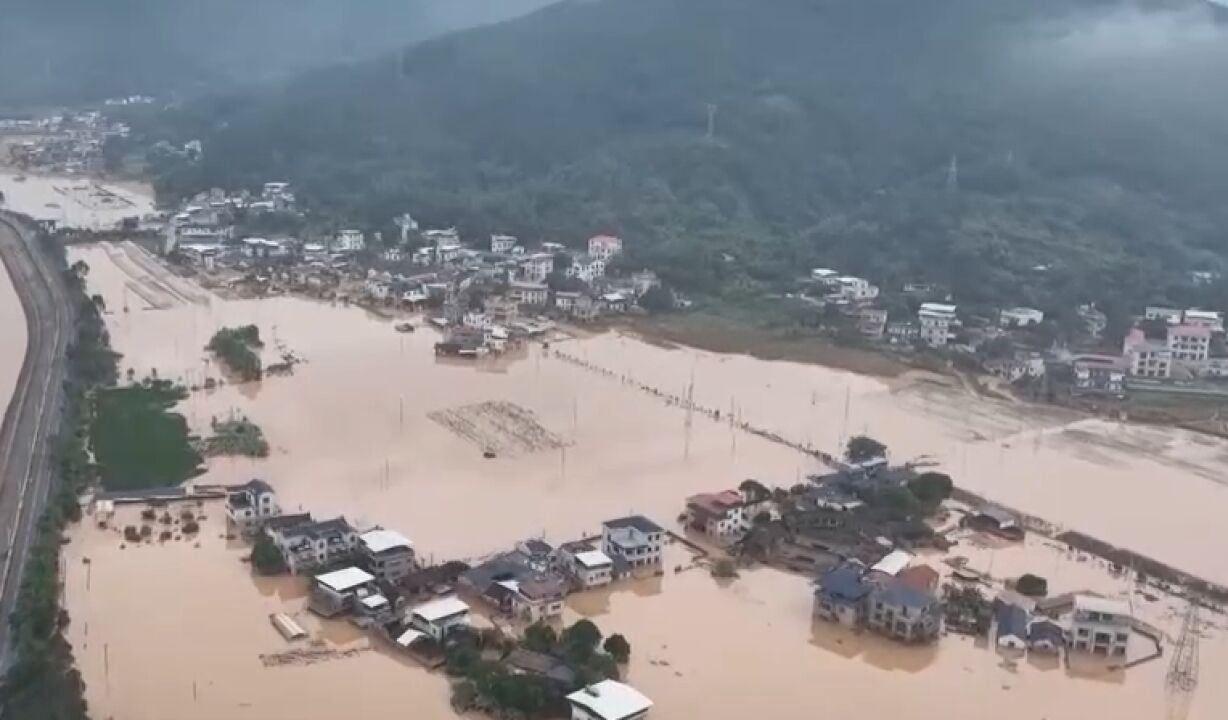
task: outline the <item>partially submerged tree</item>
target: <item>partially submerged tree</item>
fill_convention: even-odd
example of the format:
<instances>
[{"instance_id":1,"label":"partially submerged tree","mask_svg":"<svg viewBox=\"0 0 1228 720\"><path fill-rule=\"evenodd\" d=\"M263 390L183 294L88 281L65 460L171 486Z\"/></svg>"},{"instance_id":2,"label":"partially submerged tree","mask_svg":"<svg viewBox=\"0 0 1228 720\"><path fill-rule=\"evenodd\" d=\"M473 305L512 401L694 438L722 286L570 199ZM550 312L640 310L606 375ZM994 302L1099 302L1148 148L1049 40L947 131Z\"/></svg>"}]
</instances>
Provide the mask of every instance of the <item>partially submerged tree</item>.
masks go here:
<instances>
[{"instance_id":1,"label":"partially submerged tree","mask_svg":"<svg viewBox=\"0 0 1228 720\"><path fill-rule=\"evenodd\" d=\"M280 551L272 540L262 532L253 546L251 557L252 566L260 575L274 575L284 573L287 569L285 561Z\"/></svg>"},{"instance_id":2,"label":"partially submerged tree","mask_svg":"<svg viewBox=\"0 0 1228 720\"><path fill-rule=\"evenodd\" d=\"M950 496L954 486L951 477L943 473L933 472L926 472L909 482L908 488L917 499L924 505L931 508L935 508Z\"/></svg>"},{"instance_id":3,"label":"partially submerged tree","mask_svg":"<svg viewBox=\"0 0 1228 720\"><path fill-rule=\"evenodd\" d=\"M849 439L846 448L846 457L848 461L858 463L877 458L882 458L886 456L887 448L884 444L869 436L859 435Z\"/></svg>"},{"instance_id":4,"label":"partially submerged tree","mask_svg":"<svg viewBox=\"0 0 1228 720\"><path fill-rule=\"evenodd\" d=\"M605 640L602 648L617 662L621 664L625 664L629 661L631 653L631 647L629 643L623 635L615 633Z\"/></svg>"}]
</instances>

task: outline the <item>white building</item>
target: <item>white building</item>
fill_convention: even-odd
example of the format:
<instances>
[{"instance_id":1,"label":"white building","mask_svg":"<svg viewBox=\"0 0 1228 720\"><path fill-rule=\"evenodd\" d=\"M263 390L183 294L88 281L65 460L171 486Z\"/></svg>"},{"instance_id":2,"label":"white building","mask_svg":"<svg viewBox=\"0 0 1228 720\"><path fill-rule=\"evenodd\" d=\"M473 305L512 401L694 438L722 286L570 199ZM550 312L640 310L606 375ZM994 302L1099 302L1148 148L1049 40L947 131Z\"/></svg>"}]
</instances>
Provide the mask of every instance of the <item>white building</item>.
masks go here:
<instances>
[{"instance_id":1,"label":"white building","mask_svg":"<svg viewBox=\"0 0 1228 720\"><path fill-rule=\"evenodd\" d=\"M549 296L549 290L547 286L539 283L519 282L512 282L509 287L509 298L519 305L545 306Z\"/></svg>"},{"instance_id":2,"label":"white building","mask_svg":"<svg viewBox=\"0 0 1228 720\"><path fill-rule=\"evenodd\" d=\"M455 227L444 229L435 229L423 231L422 236L425 241L437 247L443 245L457 245L461 244L459 233Z\"/></svg>"},{"instance_id":3,"label":"white building","mask_svg":"<svg viewBox=\"0 0 1228 720\"><path fill-rule=\"evenodd\" d=\"M686 502L685 521L687 526L719 541L739 537L750 529L753 519L754 505L748 503L745 494L735 490L728 490L718 493L703 493L689 497Z\"/></svg>"},{"instance_id":4,"label":"white building","mask_svg":"<svg viewBox=\"0 0 1228 720\"><path fill-rule=\"evenodd\" d=\"M1074 600L1074 612L1071 619L1070 634L1072 649L1115 656L1126 655L1132 624L1132 614L1127 601L1088 595L1077 595Z\"/></svg>"},{"instance_id":5,"label":"white building","mask_svg":"<svg viewBox=\"0 0 1228 720\"><path fill-rule=\"evenodd\" d=\"M641 720L647 717L653 703L647 697L628 685L612 680L605 680L577 691L567 696L572 709L571 720Z\"/></svg>"},{"instance_id":6,"label":"white building","mask_svg":"<svg viewBox=\"0 0 1228 720\"><path fill-rule=\"evenodd\" d=\"M865 279L854 276L841 276L834 280L837 293L841 299L851 302L862 302L876 298L879 294L879 288Z\"/></svg>"},{"instance_id":7,"label":"white building","mask_svg":"<svg viewBox=\"0 0 1228 720\"><path fill-rule=\"evenodd\" d=\"M602 586L610 583L613 578L613 559L597 549L579 552L572 556L573 562L573 572L577 579L585 589Z\"/></svg>"},{"instance_id":8,"label":"white building","mask_svg":"<svg viewBox=\"0 0 1228 720\"><path fill-rule=\"evenodd\" d=\"M512 613L526 622L532 623L561 616L567 588L559 577L546 577L548 578L526 580L517 582L513 580L515 586L511 595Z\"/></svg>"},{"instance_id":9,"label":"white building","mask_svg":"<svg viewBox=\"0 0 1228 720\"><path fill-rule=\"evenodd\" d=\"M1143 330L1135 327L1127 335L1123 343L1123 355L1126 361L1129 374L1138 377L1163 379L1171 377L1173 353L1166 342L1160 342L1147 339Z\"/></svg>"},{"instance_id":10,"label":"white building","mask_svg":"<svg viewBox=\"0 0 1228 720\"><path fill-rule=\"evenodd\" d=\"M623 248L623 241L617 237L606 235L598 235L589 239L588 244L588 255L596 259L607 261L622 252Z\"/></svg>"},{"instance_id":11,"label":"white building","mask_svg":"<svg viewBox=\"0 0 1228 720\"><path fill-rule=\"evenodd\" d=\"M499 234L492 234L490 240L490 248L492 253L511 253L518 244L518 239L514 236Z\"/></svg>"},{"instance_id":12,"label":"white building","mask_svg":"<svg viewBox=\"0 0 1228 720\"><path fill-rule=\"evenodd\" d=\"M1172 358L1179 361L1196 363L1205 361L1209 357L1211 337L1213 332L1210 326L1182 324L1180 325L1170 325L1167 331L1167 345L1172 354Z\"/></svg>"},{"instance_id":13,"label":"white building","mask_svg":"<svg viewBox=\"0 0 1228 720\"><path fill-rule=\"evenodd\" d=\"M365 247L365 239L364 235L360 230L352 229L347 229L339 232L334 240L333 249L338 252L361 252Z\"/></svg>"},{"instance_id":14,"label":"white building","mask_svg":"<svg viewBox=\"0 0 1228 720\"><path fill-rule=\"evenodd\" d=\"M282 518L275 518L266 523L265 532L281 552L291 572L298 574L332 566L352 558L358 543L358 534L343 517L317 522L305 516L303 520L295 523L281 523Z\"/></svg>"},{"instance_id":15,"label":"white building","mask_svg":"<svg viewBox=\"0 0 1228 720\"><path fill-rule=\"evenodd\" d=\"M555 308L561 311L570 313L576 306L577 303L582 296L582 293L575 291L556 291L554 294L554 302Z\"/></svg>"},{"instance_id":16,"label":"white building","mask_svg":"<svg viewBox=\"0 0 1228 720\"><path fill-rule=\"evenodd\" d=\"M324 617L331 617L345 611L355 609L357 602L369 597L377 596L378 592L374 585L375 577L357 567L348 567L314 577L309 592L309 608Z\"/></svg>"},{"instance_id":17,"label":"white building","mask_svg":"<svg viewBox=\"0 0 1228 720\"><path fill-rule=\"evenodd\" d=\"M839 276L839 271L829 268L815 268L811 270L811 279L824 282L833 280Z\"/></svg>"},{"instance_id":18,"label":"white building","mask_svg":"<svg viewBox=\"0 0 1228 720\"><path fill-rule=\"evenodd\" d=\"M259 479L254 479L245 484L231 489L227 494L225 511L227 519L243 533L250 532L269 519L280 515L281 511L276 502L275 494L271 486Z\"/></svg>"},{"instance_id":19,"label":"white building","mask_svg":"<svg viewBox=\"0 0 1228 720\"><path fill-rule=\"evenodd\" d=\"M1026 327L1034 325L1039 325L1044 319L1044 314L1041 310L1025 307L1017 307L1013 308L1005 309L1000 312L999 324L1002 328L1013 328Z\"/></svg>"},{"instance_id":20,"label":"white building","mask_svg":"<svg viewBox=\"0 0 1228 720\"><path fill-rule=\"evenodd\" d=\"M945 347L953 337L951 330L952 325L956 322L956 305L926 302L922 304L918 312L919 328L919 337L922 342L932 347Z\"/></svg>"},{"instance_id":21,"label":"white building","mask_svg":"<svg viewBox=\"0 0 1228 720\"><path fill-rule=\"evenodd\" d=\"M442 642L454 628L468 625L470 609L466 603L455 597L449 597L428 602L413 609L410 618L410 626L438 642Z\"/></svg>"},{"instance_id":22,"label":"white building","mask_svg":"<svg viewBox=\"0 0 1228 720\"><path fill-rule=\"evenodd\" d=\"M1223 317L1222 312L1193 309L1187 309L1184 314L1184 325L1207 327L1214 332L1223 332L1224 328Z\"/></svg>"},{"instance_id":23,"label":"white building","mask_svg":"<svg viewBox=\"0 0 1228 720\"><path fill-rule=\"evenodd\" d=\"M389 583L395 583L408 575L416 569L416 555L412 544L406 537L395 531L377 528L359 535L359 556L366 569L380 579Z\"/></svg>"},{"instance_id":24,"label":"white building","mask_svg":"<svg viewBox=\"0 0 1228 720\"><path fill-rule=\"evenodd\" d=\"M1144 316L1148 320L1162 320L1170 324L1178 324L1182 322L1183 316L1182 310L1175 308L1171 308L1160 306L1146 306Z\"/></svg>"},{"instance_id":25,"label":"white building","mask_svg":"<svg viewBox=\"0 0 1228 720\"><path fill-rule=\"evenodd\" d=\"M535 253L520 261L521 276L525 281L533 283L545 283L550 274L554 271L554 255L549 253Z\"/></svg>"},{"instance_id":26,"label":"white building","mask_svg":"<svg viewBox=\"0 0 1228 720\"><path fill-rule=\"evenodd\" d=\"M596 278L604 277L606 268L606 261L602 258L590 255L581 255L574 258L571 266L566 272L566 276L577 278L587 283L592 283Z\"/></svg>"},{"instance_id":27,"label":"white building","mask_svg":"<svg viewBox=\"0 0 1228 720\"><path fill-rule=\"evenodd\" d=\"M639 515L634 515L604 522L602 528L602 550L606 555L619 557L631 567L639 567L660 564L662 549L666 534L664 529L649 519Z\"/></svg>"}]
</instances>

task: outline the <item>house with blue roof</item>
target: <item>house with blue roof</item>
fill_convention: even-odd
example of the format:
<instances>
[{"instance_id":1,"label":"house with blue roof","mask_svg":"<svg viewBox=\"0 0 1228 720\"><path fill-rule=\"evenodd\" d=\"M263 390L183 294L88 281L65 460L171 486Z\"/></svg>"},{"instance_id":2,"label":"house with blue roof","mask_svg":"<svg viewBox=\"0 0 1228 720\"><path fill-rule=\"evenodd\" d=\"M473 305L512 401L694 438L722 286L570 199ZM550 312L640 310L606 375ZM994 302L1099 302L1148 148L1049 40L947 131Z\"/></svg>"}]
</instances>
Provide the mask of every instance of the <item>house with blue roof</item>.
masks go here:
<instances>
[{"instance_id":1,"label":"house with blue roof","mask_svg":"<svg viewBox=\"0 0 1228 720\"><path fill-rule=\"evenodd\" d=\"M887 637L907 642L928 642L936 639L942 630L942 606L936 596L929 592L915 588L895 578L888 578L874 585L867 600L866 625Z\"/></svg>"},{"instance_id":2,"label":"house with blue roof","mask_svg":"<svg viewBox=\"0 0 1228 720\"><path fill-rule=\"evenodd\" d=\"M864 567L851 563L844 563L822 574L816 583L814 612L816 616L850 627L858 626L864 618L866 599L874 588L864 580Z\"/></svg>"}]
</instances>

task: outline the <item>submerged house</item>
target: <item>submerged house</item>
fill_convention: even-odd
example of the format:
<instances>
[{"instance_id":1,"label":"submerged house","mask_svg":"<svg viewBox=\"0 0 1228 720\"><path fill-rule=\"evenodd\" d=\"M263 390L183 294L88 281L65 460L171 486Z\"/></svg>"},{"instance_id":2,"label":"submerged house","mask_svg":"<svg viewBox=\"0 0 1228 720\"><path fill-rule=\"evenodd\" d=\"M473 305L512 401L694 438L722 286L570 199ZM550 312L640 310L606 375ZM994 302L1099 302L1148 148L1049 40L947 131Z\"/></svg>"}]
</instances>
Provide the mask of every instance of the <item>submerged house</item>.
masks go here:
<instances>
[{"instance_id":1,"label":"submerged house","mask_svg":"<svg viewBox=\"0 0 1228 720\"><path fill-rule=\"evenodd\" d=\"M633 515L604 522L602 528L602 552L609 557L618 557L634 568L661 564L662 549L666 533L663 528L642 515Z\"/></svg>"},{"instance_id":2,"label":"submerged house","mask_svg":"<svg viewBox=\"0 0 1228 720\"><path fill-rule=\"evenodd\" d=\"M230 489L226 496L225 512L228 522L237 528L244 534L252 533L268 520L279 515L281 511L277 504L274 489L262 480L254 479L247 483Z\"/></svg>"},{"instance_id":3,"label":"submerged house","mask_svg":"<svg viewBox=\"0 0 1228 720\"><path fill-rule=\"evenodd\" d=\"M891 578L875 586L867 601L866 625L884 635L906 642L928 642L937 638L942 629L942 610L940 601L931 593L918 590L895 578Z\"/></svg>"},{"instance_id":4,"label":"submerged house","mask_svg":"<svg viewBox=\"0 0 1228 720\"><path fill-rule=\"evenodd\" d=\"M647 697L630 686L613 680L605 680L581 689L567 696L572 711L571 716L572 720L641 720L646 717L653 704Z\"/></svg>"},{"instance_id":5,"label":"submerged house","mask_svg":"<svg viewBox=\"0 0 1228 720\"><path fill-rule=\"evenodd\" d=\"M370 572L384 582L394 584L414 571L417 566L416 556L412 543L402 535L395 531L376 528L360 535L358 539L358 547L361 564Z\"/></svg>"},{"instance_id":6,"label":"submerged house","mask_svg":"<svg viewBox=\"0 0 1228 720\"><path fill-rule=\"evenodd\" d=\"M1008 603L998 603L994 613L995 635L995 643L998 648L1021 651L1028 647L1029 629L1030 616L1027 610L1020 606Z\"/></svg>"},{"instance_id":7,"label":"submerged house","mask_svg":"<svg viewBox=\"0 0 1228 720\"><path fill-rule=\"evenodd\" d=\"M863 578L864 568L854 563L845 563L825 573L819 578L815 592L815 615L829 621L837 622L848 627L857 627L862 621L865 614L865 603L873 588Z\"/></svg>"},{"instance_id":8,"label":"submerged house","mask_svg":"<svg viewBox=\"0 0 1228 720\"><path fill-rule=\"evenodd\" d=\"M325 617L332 617L341 613L355 610L361 601L370 597L378 597L383 599L376 588L374 576L356 567L349 567L313 577L309 593L308 606L313 611Z\"/></svg>"},{"instance_id":9,"label":"submerged house","mask_svg":"<svg viewBox=\"0 0 1228 720\"><path fill-rule=\"evenodd\" d=\"M288 567L292 573L299 574L337 565L352 559L358 544L358 533L343 517L322 521L312 521L309 516L295 516L303 519L299 522L266 522L265 532L282 553Z\"/></svg>"},{"instance_id":10,"label":"submerged house","mask_svg":"<svg viewBox=\"0 0 1228 720\"><path fill-rule=\"evenodd\" d=\"M410 616L410 626L437 642L442 642L454 628L466 626L469 624L469 606L458 598L450 597L432 601L414 608Z\"/></svg>"}]
</instances>

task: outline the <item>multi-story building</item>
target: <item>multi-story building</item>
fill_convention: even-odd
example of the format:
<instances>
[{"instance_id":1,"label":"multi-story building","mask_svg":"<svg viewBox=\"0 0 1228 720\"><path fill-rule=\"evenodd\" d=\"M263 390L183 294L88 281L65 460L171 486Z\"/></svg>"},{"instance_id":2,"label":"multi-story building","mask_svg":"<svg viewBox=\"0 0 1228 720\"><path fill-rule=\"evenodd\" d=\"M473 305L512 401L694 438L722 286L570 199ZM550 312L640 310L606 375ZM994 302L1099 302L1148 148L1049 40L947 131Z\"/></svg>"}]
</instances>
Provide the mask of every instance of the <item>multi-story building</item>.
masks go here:
<instances>
[{"instance_id":1,"label":"multi-story building","mask_svg":"<svg viewBox=\"0 0 1228 720\"><path fill-rule=\"evenodd\" d=\"M728 490L717 493L698 494L688 498L684 515L687 526L714 539L723 540L739 537L750 529L756 514L766 509L767 504L753 501L749 498L747 493L736 490Z\"/></svg>"},{"instance_id":2,"label":"multi-story building","mask_svg":"<svg viewBox=\"0 0 1228 720\"><path fill-rule=\"evenodd\" d=\"M933 594L917 589L895 578L890 578L877 585L870 593L867 601L866 624L871 628L889 637L907 642L928 642L938 637L942 628L942 613L941 604Z\"/></svg>"},{"instance_id":3,"label":"multi-story building","mask_svg":"<svg viewBox=\"0 0 1228 720\"><path fill-rule=\"evenodd\" d=\"M520 263L521 277L527 282L540 284L545 282L555 268L554 255L549 253L535 253L523 259Z\"/></svg>"},{"instance_id":4,"label":"multi-story building","mask_svg":"<svg viewBox=\"0 0 1228 720\"><path fill-rule=\"evenodd\" d=\"M511 253L518 244L518 239L514 236L498 234L492 234L490 240L490 248L492 253Z\"/></svg>"},{"instance_id":5,"label":"multi-story building","mask_svg":"<svg viewBox=\"0 0 1228 720\"><path fill-rule=\"evenodd\" d=\"M999 323L1001 327L1008 328L1029 327L1027 326L1038 325L1044 320L1044 314L1041 310L1025 307L1017 307L1001 310L999 318Z\"/></svg>"},{"instance_id":6,"label":"multi-story building","mask_svg":"<svg viewBox=\"0 0 1228 720\"><path fill-rule=\"evenodd\" d=\"M1104 356L1080 356L1073 360L1074 385L1078 390L1092 392L1120 393L1124 388L1124 380L1126 372L1126 364L1121 358Z\"/></svg>"},{"instance_id":7,"label":"multi-story building","mask_svg":"<svg viewBox=\"0 0 1228 720\"><path fill-rule=\"evenodd\" d=\"M1185 325L1206 327L1215 332L1224 332L1223 313L1216 311L1210 311L1194 309L1187 309L1184 314L1183 322Z\"/></svg>"},{"instance_id":8,"label":"multi-story building","mask_svg":"<svg viewBox=\"0 0 1228 720\"><path fill-rule=\"evenodd\" d=\"M273 521L266 523L265 531L282 554L290 571L297 574L330 567L352 558L358 546L358 532L342 517L318 522L310 520L310 516L299 516L303 520L294 523Z\"/></svg>"},{"instance_id":9,"label":"multi-story building","mask_svg":"<svg viewBox=\"0 0 1228 720\"><path fill-rule=\"evenodd\" d=\"M1126 601L1089 595L1077 595L1074 600L1074 610L1070 624L1071 647L1075 650L1117 656L1126 655L1132 626L1132 614Z\"/></svg>"},{"instance_id":10,"label":"multi-story building","mask_svg":"<svg viewBox=\"0 0 1228 720\"><path fill-rule=\"evenodd\" d=\"M546 284L522 282L514 282L510 284L508 297L518 305L545 306L549 296L549 290Z\"/></svg>"},{"instance_id":11,"label":"multi-story building","mask_svg":"<svg viewBox=\"0 0 1228 720\"><path fill-rule=\"evenodd\" d=\"M566 272L566 276L577 278L587 283L591 283L598 278L605 276L606 260L592 255L581 255L574 258L572 265Z\"/></svg>"},{"instance_id":12,"label":"multi-story building","mask_svg":"<svg viewBox=\"0 0 1228 720\"><path fill-rule=\"evenodd\" d=\"M1142 329L1134 328L1127 335L1123 343L1123 355L1126 361L1129 374L1138 377L1163 379L1171 377L1173 353L1166 342L1149 340Z\"/></svg>"},{"instance_id":13,"label":"multi-story building","mask_svg":"<svg viewBox=\"0 0 1228 720\"><path fill-rule=\"evenodd\" d=\"M1172 355L1172 359L1178 361L1196 363L1205 361L1209 356L1211 339L1213 332L1210 326L1200 325L1182 324L1178 325L1170 325L1167 331L1167 345Z\"/></svg>"},{"instance_id":14,"label":"multi-story building","mask_svg":"<svg viewBox=\"0 0 1228 720\"><path fill-rule=\"evenodd\" d=\"M359 535L359 562L365 569L376 577L388 583L395 583L407 576L417 568L417 561L412 543L398 532L377 528Z\"/></svg>"},{"instance_id":15,"label":"multi-story building","mask_svg":"<svg viewBox=\"0 0 1228 720\"><path fill-rule=\"evenodd\" d=\"M945 347L953 337L951 329L956 322L956 305L936 303L923 303L918 311L919 335L920 340L931 347Z\"/></svg>"},{"instance_id":16,"label":"multi-story building","mask_svg":"<svg viewBox=\"0 0 1228 720\"><path fill-rule=\"evenodd\" d=\"M1170 324L1178 324L1182 322L1183 316L1183 311L1177 308L1172 308L1161 306L1146 306L1144 314L1144 318L1148 320L1162 320Z\"/></svg>"},{"instance_id":17,"label":"multi-story building","mask_svg":"<svg viewBox=\"0 0 1228 720\"><path fill-rule=\"evenodd\" d=\"M228 521L245 534L252 532L257 529L265 522L280 515L281 511L277 504L274 491L265 481L254 479L245 484L232 488L227 494L225 511Z\"/></svg>"},{"instance_id":18,"label":"multi-story building","mask_svg":"<svg viewBox=\"0 0 1228 720\"><path fill-rule=\"evenodd\" d=\"M848 302L864 302L876 298L879 294L879 288L863 278L852 276L841 276L834 279L834 287L839 298Z\"/></svg>"},{"instance_id":19,"label":"multi-story building","mask_svg":"<svg viewBox=\"0 0 1228 720\"><path fill-rule=\"evenodd\" d=\"M664 529L652 521L640 515L634 515L604 522L602 528L602 551L609 556L622 558L631 568L656 565L661 562L662 549L666 534Z\"/></svg>"},{"instance_id":20,"label":"multi-story building","mask_svg":"<svg viewBox=\"0 0 1228 720\"><path fill-rule=\"evenodd\" d=\"M607 261L623 251L623 241L617 237L606 235L598 235L589 239L588 244L588 254L594 258L604 261Z\"/></svg>"},{"instance_id":21,"label":"multi-story building","mask_svg":"<svg viewBox=\"0 0 1228 720\"><path fill-rule=\"evenodd\" d=\"M361 252L365 247L365 241L364 234L359 230L351 229L347 229L339 232L334 240L333 249L338 252Z\"/></svg>"}]
</instances>

